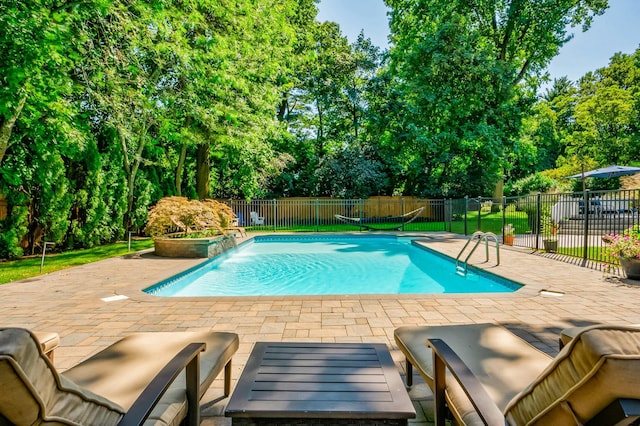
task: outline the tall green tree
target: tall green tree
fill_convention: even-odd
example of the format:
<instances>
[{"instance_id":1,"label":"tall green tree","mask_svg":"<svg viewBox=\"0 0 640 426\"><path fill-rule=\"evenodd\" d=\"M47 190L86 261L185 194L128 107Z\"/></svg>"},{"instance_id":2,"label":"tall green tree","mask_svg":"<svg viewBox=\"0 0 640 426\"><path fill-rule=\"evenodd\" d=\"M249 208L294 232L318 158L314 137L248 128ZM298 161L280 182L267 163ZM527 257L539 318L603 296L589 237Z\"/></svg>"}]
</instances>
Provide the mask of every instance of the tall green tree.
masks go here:
<instances>
[{"instance_id":1,"label":"tall green tree","mask_svg":"<svg viewBox=\"0 0 640 426\"><path fill-rule=\"evenodd\" d=\"M574 131L566 137L567 153L584 156L594 159L599 165L624 164L638 160L640 156L640 129L639 125L640 105L638 98L640 91L640 49L631 55L615 54L612 58L609 65L585 76L579 83L579 95L574 114L575 124Z\"/></svg>"},{"instance_id":2,"label":"tall green tree","mask_svg":"<svg viewBox=\"0 0 640 426\"><path fill-rule=\"evenodd\" d=\"M9 216L1 225L0 256L19 256L26 250L31 253L45 240L60 243L66 235L69 211L75 189L66 172L67 164L81 157L89 140L88 129L79 113L78 103L73 99L77 91L70 73L83 52L78 48L83 36L78 25L103 10L105 5L103 1L85 2L36 0L31 2L9 0L0 4L0 78L0 190L9 202Z\"/></svg>"},{"instance_id":3,"label":"tall green tree","mask_svg":"<svg viewBox=\"0 0 640 426\"><path fill-rule=\"evenodd\" d=\"M575 126L574 113L577 100L577 89L567 77L555 79L552 85L533 106L523 119L520 137L513 152L508 155L513 166L509 172L509 178L513 180L523 178L533 173L555 168L558 158L564 155L566 146L564 142Z\"/></svg>"},{"instance_id":4,"label":"tall green tree","mask_svg":"<svg viewBox=\"0 0 640 426\"><path fill-rule=\"evenodd\" d=\"M509 165L507 154L512 151L523 113L528 106L532 92L527 90L523 83L535 84L536 79L567 39L567 25L581 25L586 28L595 14L602 14L607 5L606 0L571 0L553 1L523 0L453 0L387 0L386 4L391 7L391 69L400 87L408 118L403 131L412 135L400 151L415 154L404 162L412 165L412 170L407 170L409 191L422 194L462 194L469 191L490 193Z\"/></svg>"},{"instance_id":5,"label":"tall green tree","mask_svg":"<svg viewBox=\"0 0 640 426\"><path fill-rule=\"evenodd\" d=\"M0 73L2 80L0 87L0 166L10 145L18 143L27 135L45 134L53 127L62 132L67 139L82 143L82 135L74 130L75 112L67 97L73 90L69 72L79 57L77 46L69 40L78 40L77 24L105 5L102 1L90 2L38 0L31 1L7 0L0 3ZM16 135L16 126L21 126Z\"/></svg>"},{"instance_id":6,"label":"tall green tree","mask_svg":"<svg viewBox=\"0 0 640 426\"><path fill-rule=\"evenodd\" d=\"M297 195L328 195L345 192L336 190L335 184L329 181L351 181L347 174L337 175L350 169L349 164L364 164L371 160L378 163L377 159L367 158L353 159L353 155L362 156L364 152L376 152L368 147L371 139L368 135L368 107L370 87L381 65L382 57L380 50L361 33L356 42L350 45L334 22L314 23L312 34L314 38L308 57L313 58L302 63L295 80L297 85L288 93L286 123L295 140L279 148L290 153L296 160L295 166L286 171L274 184L274 190ZM375 188L372 193L379 193L379 184L359 186ZM360 195L370 195L365 191L357 190Z\"/></svg>"},{"instance_id":7,"label":"tall green tree","mask_svg":"<svg viewBox=\"0 0 640 426\"><path fill-rule=\"evenodd\" d=\"M168 74L176 67L179 59L175 49L174 36L175 30L166 18L168 11L145 2L126 2L114 1L108 11L85 24L86 42L84 46L85 58L76 74L86 89L86 101L83 105L91 116L106 145L119 147L119 156L126 181L126 193L127 206L124 218L124 228L131 228L136 222L133 216L134 206L137 202L136 186L140 168L145 159L145 148L157 141L155 135L158 124L166 112L162 103L164 93L170 83Z\"/></svg>"},{"instance_id":8,"label":"tall green tree","mask_svg":"<svg viewBox=\"0 0 640 426\"><path fill-rule=\"evenodd\" d=\"M285 83L282 78L288 68L287 61L296 41L295 24L300 7L294 0L283 1L265 0L257 3L253 1L208 1L202 1L202 12L207 19L200 20L198 26L194 26L192 42L194 55L189 58L191 66L187 73L185 89L190 95L191 103L186 114L197 140L197 151L195 162L198 197L240 195L251 197L259 191L264 180L281 169L282 159L272 150L272 142L282 130L274 113ZM229 193L228 188L240 188Z\"/></svg>"}]
</instances>

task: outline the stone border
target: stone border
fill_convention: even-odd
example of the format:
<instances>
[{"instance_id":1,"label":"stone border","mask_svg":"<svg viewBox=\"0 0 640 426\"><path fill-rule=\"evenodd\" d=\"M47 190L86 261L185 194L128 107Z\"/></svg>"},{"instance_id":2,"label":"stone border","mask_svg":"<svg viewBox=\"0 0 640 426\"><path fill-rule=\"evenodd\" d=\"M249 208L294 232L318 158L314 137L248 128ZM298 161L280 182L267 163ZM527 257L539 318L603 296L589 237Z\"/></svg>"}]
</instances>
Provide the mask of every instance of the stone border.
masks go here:
<instances>
[{"instance_id":1,"label":"stone border","mask_svg":"<svg viewBox=\"0 0 640 426\"><path fill-rule=\"evenodd\" d=\"M162 257L179 258L212 258L237 245L235 234L226 235L206 238L158 238L154 239L155 254Z\"/></svg>"}]
</instances>

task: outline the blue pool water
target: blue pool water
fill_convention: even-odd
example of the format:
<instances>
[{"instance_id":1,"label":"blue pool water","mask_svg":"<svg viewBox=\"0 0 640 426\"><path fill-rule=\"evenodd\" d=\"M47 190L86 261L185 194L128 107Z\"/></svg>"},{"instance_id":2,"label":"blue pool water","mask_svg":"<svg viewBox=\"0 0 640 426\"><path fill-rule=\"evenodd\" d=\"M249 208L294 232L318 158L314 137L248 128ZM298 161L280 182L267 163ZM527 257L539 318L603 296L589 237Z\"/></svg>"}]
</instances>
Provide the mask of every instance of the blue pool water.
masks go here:
<instances>
[{"instance_id":1,"label":"blue pool water","mask_svg":"<svg viewBox=\"0 0 640 426\"><path fill-rule=\"evenodd\" d=\"M389 236L263 236L256 237L201 265L146 289L145 292L159 296L174 297L199 296L267 296L290 295L405 294L508 292L516 291L521 285L505 279L470 268L466 277L456 274L453 260L412 243L409 239Z\"/></svg>"}]
</instances>

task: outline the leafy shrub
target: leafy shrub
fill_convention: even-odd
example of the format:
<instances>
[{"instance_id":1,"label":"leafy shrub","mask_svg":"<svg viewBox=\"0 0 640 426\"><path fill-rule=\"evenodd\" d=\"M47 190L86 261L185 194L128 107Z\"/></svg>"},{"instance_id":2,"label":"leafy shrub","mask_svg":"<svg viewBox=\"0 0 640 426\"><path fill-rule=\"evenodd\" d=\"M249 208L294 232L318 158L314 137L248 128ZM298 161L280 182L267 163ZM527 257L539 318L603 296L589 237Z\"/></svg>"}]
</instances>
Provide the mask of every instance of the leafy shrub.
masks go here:
<instances>
[{"instance_id":1,"label":"leafy shrub","mask_svg":"<svg viewBox=\"0 0 640 426\"><path fill-rule=\"evenodd\" d=\"M214 200L190 200L185 197L167 197L160 200L149 212L149 217L145 231L149 235L155 238L175 233L188 235L206 236L224 233L231 223L235 216L231 208L225 204Z\"/></svg>"},{"instance_id":2,"label":"leafy shrub","mask_svg":"<svg viewBox=\"0 0 640 426\"><path fill-rule=\"evenodd\" d=\"M543 193L548 191L555 186L555 181L551 178L540 173L536 173L510 183L505 186L505 193L514 196L524 195L532 193L542 192Z\"/></svg>"},{"instance_id":3,"label":"leafy shrub","mask_svg":"<svg viewBox=\"0 0 640 426\"><path fill-rule=\"evenodd\" d=\"M21 257L24 253L24 249L21 245L21 241L28 230L28 220L29 216L28 209L25 205L25 195L11 192L7 198L9 202L8 216L0 222L0 258L4 258L13 259Z\"/></svg>"}]
</instances>

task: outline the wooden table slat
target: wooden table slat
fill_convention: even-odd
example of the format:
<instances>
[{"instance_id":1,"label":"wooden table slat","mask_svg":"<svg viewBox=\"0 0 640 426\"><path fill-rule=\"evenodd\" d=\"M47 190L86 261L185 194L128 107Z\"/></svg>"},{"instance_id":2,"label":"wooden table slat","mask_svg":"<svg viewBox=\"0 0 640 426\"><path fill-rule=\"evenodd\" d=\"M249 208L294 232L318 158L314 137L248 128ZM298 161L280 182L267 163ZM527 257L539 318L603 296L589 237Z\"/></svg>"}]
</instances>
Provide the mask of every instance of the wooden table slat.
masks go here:
<instances>
[{"instance_id":1,"label":"wooden table slat","mask_svg":"<svg viewBox=\"0 0 640 426\"><path fill-rule=\"evenodd\" d=\"M271 382L254 382L252 389L254 391L264 390L275 391L347 391L370 392L389 392L389 386L385 383L361 383L352 382L348 383L344 382L325 382L321 383L317 382L312 383L308 382Z\"/></svg>"},{"instance_id":2,"label":"wooden table slat","mask_svg":"<svg viewBox=\"0 0 640 426\"><path fill-rule=\"evenodd\" d=\"M385 379L384 375L379 375L375 376L371 375L334 375L329 374L325 375L317 375L313 377L313 380L320 382L337 382L360 383L373 383L380 382L384 383ZM255 381L280 381L303 382L310 382L310 378L308 375L300 374L290 374L285 377L280 374L261 374L256 377Z\"/></svg>"},{"instance_id":3,"label":"wooden table slat","mask_svg":"<svg viewBox=\"0 0 640 426\"><path fill-rule=\"evenodd\" d=\"M369 402L389 402L394 401L388 391L382 392L303 392L299 391L295 392L279 391L280 392L266 391L257 391L253 390L251 396L250 401L316 401L320 400L325 402L332 401L346 401Z\"/></svg>"},{"instance_id":4,"label":"wooden table slat","mask_svg":"<svg viewBox=\"0 0 640 426\"><path fill-rule=\"evenodd\" d=\"M279 354L284 353L292 353L297 354L314 353L344 355L375 355L376 351L369 348L355 348L333 347L328 347L317 345L316 346L299 348L301 347L279 346L281 347L273 346L265 350L265 357L267 357L273 353Z\"/></svg>"},{"instance_id":5,"label":"wooden table slat","mask_svg":"<svg viewBox=\"0 0 640 426\"><path fill-rule=\"evenodd\" d=\"M334 374L347 374L370 375L383 375L382 367L365 367L361 368L356 365L345 367L336 367L332 366L318 367L306 367L288 366L263 366L258 369L258 374L304 374L311 375Z\"/></svg>"},{"instance_id":6,"label":"wooden table slat","mask_svg":"<svg viewBox=\"0 0 640 426\"><path fill-rule=\"evenodd\" d=\"M291 410L292 401L248 401L244 406L242 411L234 412L232 417L250 417L255 419L272 417L325 418L376 418L380 419L387 418L415 418L415 411L410 413L396 404L386 402L346 401L333 401L329 404L331 409L318 411L318 401L295 401L296 411Z\"/></svg>"},{"instance_id":7,"label":"wooden table slat","mask_svg":"<svg viewBox=\"0 0 640 426\"><path fill-rule=\"evenodd\" d=\"M279 354L273 353L263 359L278 360L286 359L303 360L352 360L373 361L377 360L376 354L357 354L346 356L337 354L307 353L303 354L283 353Z\"/></svg>"},{"instance_id":8,"label":"wooden table slat","mask_svg":"<svg viewBox=\"0 0 640 426\"><path fill-rule=\"evenodd\" d=\"M299 359L283 358L281 359L266 359L260 364L263 366L280 366L303 367L326 367L327 365L326 358L321 358L313 360L307 359ZM380 363L377 358L374 360L359 360L355 361L351 359L345 360L332 360L330 364L333 367L357 366L364 367L379 367Z\"/></svg>"}]
</instances>

